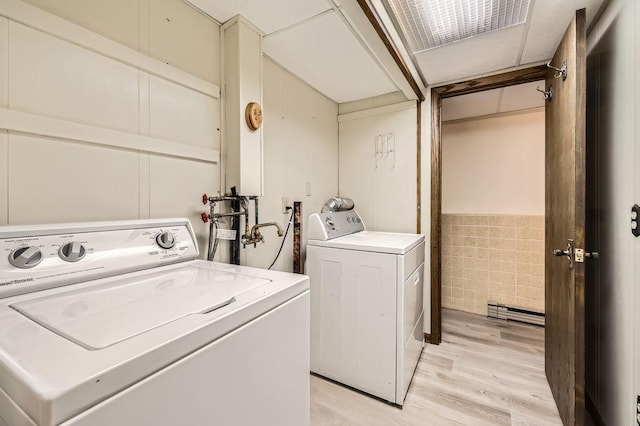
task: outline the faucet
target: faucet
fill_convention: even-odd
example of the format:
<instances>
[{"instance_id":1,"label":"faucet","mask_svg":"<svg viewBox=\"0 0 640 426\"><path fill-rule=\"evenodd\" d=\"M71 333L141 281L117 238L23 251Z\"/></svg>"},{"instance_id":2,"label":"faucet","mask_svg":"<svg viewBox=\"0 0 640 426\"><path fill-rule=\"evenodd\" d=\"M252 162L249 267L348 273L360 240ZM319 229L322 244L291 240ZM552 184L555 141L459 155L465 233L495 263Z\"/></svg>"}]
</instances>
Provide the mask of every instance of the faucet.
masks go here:
<instances>
[{"instance_id":1,"label":"faucet","mask_svg":"<svg viewBox=\"0 0 640 426\"><path fill-rule=\"evenodd\" d=\"M242 236L242 241L243 245L250 244L254 244L254 248L258 242L264 242L264 236L260 233L260 228L271 226L276 227L278 236L282 237L284 233L282 227L278 223L274 222L266 222L268 223L257 224L253 226L249 232Z\"/></svg>"}]
</instances>

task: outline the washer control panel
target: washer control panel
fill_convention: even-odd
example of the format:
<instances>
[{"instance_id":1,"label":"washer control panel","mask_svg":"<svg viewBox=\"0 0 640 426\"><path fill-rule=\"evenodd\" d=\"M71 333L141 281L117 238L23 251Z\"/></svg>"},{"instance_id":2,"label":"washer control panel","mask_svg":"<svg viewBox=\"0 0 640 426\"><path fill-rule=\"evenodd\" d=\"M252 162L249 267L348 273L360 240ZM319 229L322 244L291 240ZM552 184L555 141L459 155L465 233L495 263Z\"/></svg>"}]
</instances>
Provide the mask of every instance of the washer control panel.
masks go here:
<instances>
[{"instance_id":1,"label":"washer control panel","mask_svg":"<svg viewBox=\"0 0 640 426\"><path fill-rule=\"evenodd\" d=\"M195 259L198 255L197 243L189 221L185 219L110 222L40 226L10 226L0 227L0 298L100 278L112 276L143 269Z\"/></svg>"},{"instance_id":2,"label":"washer control panel","mask_svg":"<svg viewBox=\"0 0 640 426\"><path fill-rule=\"evenodd\" d=\"M366 228L359 214L354 210L332 212L318 213L312 214L309 219L309 225L308 238L314 240L321 240L325 241L362 231Z\"/></svg>"}]
</instances>

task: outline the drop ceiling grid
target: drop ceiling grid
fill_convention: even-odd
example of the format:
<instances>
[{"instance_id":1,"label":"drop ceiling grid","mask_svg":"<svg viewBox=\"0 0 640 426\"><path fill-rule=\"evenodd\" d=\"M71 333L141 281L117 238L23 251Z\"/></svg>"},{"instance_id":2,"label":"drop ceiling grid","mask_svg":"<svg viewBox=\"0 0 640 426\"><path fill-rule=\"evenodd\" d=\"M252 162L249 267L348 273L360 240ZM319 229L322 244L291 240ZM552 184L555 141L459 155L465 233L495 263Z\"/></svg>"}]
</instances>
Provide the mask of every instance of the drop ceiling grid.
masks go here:
<instances>
[{"instance_id":1,"label":"drop ceiling grid","mask_svg":"<svg viewBox=\"0 0 640 426\"><path fill-rule=\"evenodd\" d=\"M544 87L545 81L540 81L499 88L465 95L446 98L442 100L442 121L449 121L490 115L498 113L504 113L516 111L531 110L537 108L544 107L544 100L541 94L535 90L537 86Z\"/></svg>"},{"instance_id":2,"label":"drop ceiling grid","mask_svg":"<svg viewBox=\"0 0 640 426\"><path fill-rule=\"evenodd\" d=\"M442 100L442 121L448 121L471 117L494 114L498 112L498 105L502 89L494 89L461 96L446 98Z\"/></svg>"},{"instance_id":3,"label":"drop ceiling grid","mask_svg":"<svg viewBox=\"0 0 640 426\"><path fill-rule=\"evenodd\" d=\"M287 69L336 102L341 103L376 96L397 90L384 73L334 11L320 15L302 25L295 26L264 38L263 45L266 54Z\"/></svg>"},{"instance_id":4,"label":"drop ceiling grid","mask_svg":"<svg viewBox=\"0 0 640 426\"><path fill-rule=\"evenodd\" d=\"M431 85L436 85L448 81L467 78L473 75L484 74L515 66L517 59L524 29L524 24L491 32L416 54L415 58L427 81Z\"/></svg>"},{"instance_id":5,"label":"drop ceiling grid","mask_svg":"<svg viewBox=\"0 0 640 426\"><path fill-rule=\"evenodd\" d=\"M591 22L604 0L572 0L552 1L536 0L533 12L531 19L531 23L523 51L521 62L524 64L545 61L551 58L565 31L576 10L587 7L587 26Z\"/></svg>"},{"instance_id":6,"label":"drop ceiling grid","mask_svg":"<svg viewBox=\"0 0 640 426\"><path fill-rule=\"evenodd\" d=\"M536 92L536 87L540 87L543 91L545 86L545 81L539 81L506 87L505 86L499 111L497 112L505 112L543 107L544 107L544 101L542 93Z\"/></svg>"}]
</instances>

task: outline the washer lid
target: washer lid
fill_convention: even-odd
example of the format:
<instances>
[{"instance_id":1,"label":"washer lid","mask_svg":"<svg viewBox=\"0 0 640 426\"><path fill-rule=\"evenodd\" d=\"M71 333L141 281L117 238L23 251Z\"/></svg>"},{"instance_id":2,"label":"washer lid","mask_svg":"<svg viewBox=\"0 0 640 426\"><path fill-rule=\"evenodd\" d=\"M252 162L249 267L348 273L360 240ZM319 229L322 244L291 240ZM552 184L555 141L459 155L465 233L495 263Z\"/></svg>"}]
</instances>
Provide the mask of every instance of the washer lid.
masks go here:
<instances>
[{"instance_id":1,"label":"washer lid","mask_svg":"<svg viewBox=\"0 0 640 426\"><path fill-rule=\"evenodd\" d=\"M423 242L425 238L423 234L395 233L386 232L368 231L363 231L326 241L314 240L309 240L307 245L345 249L404 255L419 244Z\"/></svg>"},{"instance_id":2,"label":"washer lid","mask_svg":"<svg viewBox=\"0 0 640 426\"><path fill-rule=\"evenodd\" d=\"M170 271L153 273L144 277L115 280L106 285L72 291L11 304L10 307L50 330L90 350L101 349L189 315L205 314L234 302L235 296L270 282L270 280L191 266L187 266Z\"/></svg>"}]
</instances>

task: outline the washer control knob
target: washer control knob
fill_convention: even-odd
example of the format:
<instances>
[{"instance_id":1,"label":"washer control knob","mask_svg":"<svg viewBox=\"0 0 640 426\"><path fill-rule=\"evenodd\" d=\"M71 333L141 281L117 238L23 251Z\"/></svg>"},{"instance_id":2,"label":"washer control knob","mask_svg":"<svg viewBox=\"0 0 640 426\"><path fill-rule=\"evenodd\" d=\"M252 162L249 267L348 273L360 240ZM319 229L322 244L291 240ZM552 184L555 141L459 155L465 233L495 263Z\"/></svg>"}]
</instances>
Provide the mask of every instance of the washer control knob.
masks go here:
<instances>
[{"instance_id":1,"label":"washer control knob","mask_svg":"<svg viewBox=\"0 0 640 426\"><path fill-rule=\"evenodd\" d=\"M41 250L34 246L25 246L12 251L9 255L8 259L11 264L16 267L22 269L28 269L34 267L39 264L42 260L43 256Z\"/></svg>"},{"instance_id":2,"label":"washer control knob","mask_svg":"<svg viewBox=\"0 0 640 426\"><path fill-rule=\"evenodd\" d=\"M330 217L327 217L325 221L326 224L328 228L333 229L335 229L335 225L333 221Z\"/></svg>"},{"instance_id":3,"label":"washer control knob","mask_svg":"<svg viewBox=\"0 0 640 426\"><path fill-rule=\"evenodd\" d=\"M175 243L175 237L172 233L167 231L163 231L156 236L156 243L162 248L166 249L170 249L174 247Z\"/></svg>"},{"instance_id":4,"label":"washer control knob","mask_svg":"<svg viewBox=\"0 0 640 426\"><path fill-rule=\"evenodd\" d=\"M86 249L81 243L77 242L69 242L60 247L58 254L61 259L68 262L76 262L82 259L86 254Z\"/></svg>"}]
</instances>

